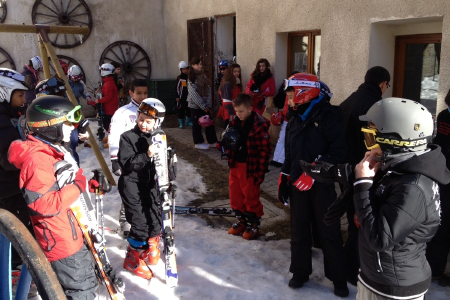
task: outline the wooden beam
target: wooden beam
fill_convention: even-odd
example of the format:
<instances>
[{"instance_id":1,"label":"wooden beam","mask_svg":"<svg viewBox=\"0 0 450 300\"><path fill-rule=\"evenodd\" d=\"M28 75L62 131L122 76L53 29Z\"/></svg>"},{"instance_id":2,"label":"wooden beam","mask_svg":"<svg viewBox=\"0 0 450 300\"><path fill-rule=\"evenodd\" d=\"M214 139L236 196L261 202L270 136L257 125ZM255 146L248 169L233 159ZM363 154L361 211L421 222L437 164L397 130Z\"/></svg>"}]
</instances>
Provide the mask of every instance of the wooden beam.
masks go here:
<instances>
[{"instance_id":1,"label":"wooden beam","mask_svg":"<svg viewBox=\"0 0 450 300\"><path fill-rule=\"evenodd\" d=\"M0 24L0 32L23 33L39 33L40 30L44 30L48 33L74 34L81 34L86 35L90 33L90 29L87 27L64 26L44 25L37 24L35 25L28 25L6 24Z\"/></svg>"}]
</instances>

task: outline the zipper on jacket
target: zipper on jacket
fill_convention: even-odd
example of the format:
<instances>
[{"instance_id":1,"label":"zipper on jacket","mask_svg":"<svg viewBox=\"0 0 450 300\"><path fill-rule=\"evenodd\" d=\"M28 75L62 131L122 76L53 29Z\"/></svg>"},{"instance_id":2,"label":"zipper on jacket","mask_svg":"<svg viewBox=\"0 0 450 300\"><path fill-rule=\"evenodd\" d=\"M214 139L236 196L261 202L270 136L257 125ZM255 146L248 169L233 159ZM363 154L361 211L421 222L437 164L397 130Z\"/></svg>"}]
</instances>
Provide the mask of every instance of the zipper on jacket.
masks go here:
<instances>
[{"instance_id":1,"label":"zipper on jacket","mask_svg":"<svg viewBox=\"0 0 450 300\"><path fill-rule=\"evenodd\" d=\"M56 244L56 242L51 233L49 229L48 230L48 225L44 222L43 222L39 224L41 224L45 227L43 230L43 236L47 242L47 251L51 251ZM51 244L51 239L53 242L53 244Z\"/></svg>"},{"instance_id":2,"label":"zipper on jacket","mask_svg":"<svg viewBox=\"0 0 450 300\"><path fill-rule=\"evenodd\" d=\"M74 222L71 215L71 211L69 210L68 209L67 213L69 221L72 231L72 236L73 240L77 240L78 238Z\"/></svg>"},{"instance_id":3,"label":"zipper on jacket","mask_svg":"<svg viewBox=\"0 0 450 300\"><path fill-rule=\"evenodd\" d=\"M378 273L383 273L383 269L381 265L381 262L379 252L376 252L377 256L376 269Z\"/></svg>"}]
</instances>

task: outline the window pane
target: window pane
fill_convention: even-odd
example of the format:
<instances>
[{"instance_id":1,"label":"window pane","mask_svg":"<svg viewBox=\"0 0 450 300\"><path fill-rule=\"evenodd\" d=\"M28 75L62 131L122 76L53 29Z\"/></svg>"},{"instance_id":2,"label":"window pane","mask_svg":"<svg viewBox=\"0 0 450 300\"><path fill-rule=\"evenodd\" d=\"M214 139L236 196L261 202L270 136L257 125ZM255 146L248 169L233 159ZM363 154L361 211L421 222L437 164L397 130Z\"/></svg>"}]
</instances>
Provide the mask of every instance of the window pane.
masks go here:
<instances>
[{"instance_id":1,"label":"window pane","mask_svg":"<svg viewBox=\"0 0 450 300\"><path fill-rule=\"evenodd\" d=\"M315 36L314 37L314 58L313 73L319 77L320 79L320 65L321 47L321 35L317 35Z\"/></svg>"},{"instance_id":2,"label":"window pane","mask_svg":"<svg viewBox=\"0 0 450 300\"><path fill-rule=\"evenodd\" d=\"M290 73L295 71L302 72L307 72L308 68L308 36L291 36L291 46L290 69Z\"/></svg>"}]
</instances>

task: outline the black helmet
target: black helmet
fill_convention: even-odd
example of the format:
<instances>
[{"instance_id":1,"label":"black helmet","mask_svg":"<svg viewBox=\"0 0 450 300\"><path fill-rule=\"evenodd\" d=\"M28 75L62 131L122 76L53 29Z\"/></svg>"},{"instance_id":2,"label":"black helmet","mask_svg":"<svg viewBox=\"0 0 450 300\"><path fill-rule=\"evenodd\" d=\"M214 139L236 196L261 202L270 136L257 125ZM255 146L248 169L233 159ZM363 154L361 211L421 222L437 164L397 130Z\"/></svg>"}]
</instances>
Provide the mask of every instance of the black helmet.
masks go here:
<instances>
[{"instance_id":1,"label":"black helmet","mask_svg":"<svg viewBox=\"0 0 450 300\"><path fill-rule=\"evenodd\" d=\"M224 132L222 134L222 140L221 140L223 147L228 150L233 151L237 151L240 149L241 145L241 135L239 129L235 126L228 126Z\"/></svg>"},{"instance_id":2,"label":"black helmet","mask_svg":"<svg viewBox=\"0 0 450 300\"><path fill-rule=\"evenodd\" d=\"M36 85L35 89L36 97L40 97L50 95L59 96L64 97L66 89L64 80L56 76L45 80L41 81Z\"/></svg>"},{"instance_id":3,"label":"black helmet","mask_svg":"<svg viewBox=\"0 0 450 300\"><path fill-rule=\"evenodd\" d=\"M35 99L29 106L26 113L26 119L29 130L39 137L52 143L58 143L63 140L62 124L67 121L73 123L78 123L82 118L80 105L76 106L69 100L65 98L57 96L45 96Z\"/></svg>"}]
</instances>

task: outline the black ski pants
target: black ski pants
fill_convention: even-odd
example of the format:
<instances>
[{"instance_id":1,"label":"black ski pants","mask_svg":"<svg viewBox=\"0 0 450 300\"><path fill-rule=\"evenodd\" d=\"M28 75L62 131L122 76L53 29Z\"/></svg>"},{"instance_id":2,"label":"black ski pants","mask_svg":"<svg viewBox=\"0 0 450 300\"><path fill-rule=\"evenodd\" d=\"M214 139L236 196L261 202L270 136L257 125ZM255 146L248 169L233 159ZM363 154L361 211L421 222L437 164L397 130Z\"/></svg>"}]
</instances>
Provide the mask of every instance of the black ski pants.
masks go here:
<instances>
[{"instance_id":1,"label":"black ski pants","mask_svg":"<svg viewBox=\"0 0 450 300\"><path fill-rule=\"evenodd\" d=\"M312 239L311 226L312 222L316 223L317 229L323 252L325 275L330 281L339 281L346 280L346 267L343 250L343 245L340 227L340 222L338 219L332 226L326 226L323 220L325 214L328 208L336 198L336 193L334 184L319 184L315 183L309 191L300 192L297 188L291 185L290 197L291 225L291 263L289 271L293 273L305 276L309 276L312 272Z\"/></svg>"},{"instance_id":2,"label":"black ski pants","mask_svg":"<svg viewBox=\"0 0 450 300\"><path fill-rule=\"evenodd\" d=\"M357 281L357 277L359 273L360 264L359 259L358 236L358 229L355 224L354 219L355 209L353 201L353 185L348 187L352 191L347 193L347 197L351 197L351 199L344 199L343 202L349 203L346 213L347 213L348 227L348 238L346 242L344 247L344 251L348 268L349 273L348 274L349 278L353 283ZM340 189L343 191L343 188Z\"/></svg>"},{"instance_id":3,"label":"black ski pants","mask_svg":"<svg viewBox=\"0 0 450 300\"><path fill-rule=\"evenodd\" d=\"M204 143L204 138L202 132L202 126L199 125L198 120L201 117L205 115L211 115L200 109L198 109L190 108L191 113L191 117L193 125L192 128L192 132L194 144L199 144ZM213 126L205 127L205 132L208 145L209 144L214 144L218 141L217 140L214 124Z\"/></svg>"},{"instance_id":4,"label":"black ski pants","mask_svg":"<svg viewBox=\"0 0 450 300\"><path fill-rule=\"evenodd\" d=\"M188 106L188 102L185 100L187 99L180 99L179 104L179 105L177 108L177 113L178 119L184 119L185 117L185 116L189 118L191 117L191 112L189 107Z\"/></svg>"},{"instance_id":5,"label":"black ski pants","mask_svg":"<svg viewBox=\"0 0 450 300\"><path fill-rule=\"evenodd\" d=\"M125 216L127 221L131 226L129 237L138 241L146 241L151 237L155 237L159 235L161 230L161 225L160 210L156 195L156 189L150 189L148 182L135 182L138 180L129 176L121 176L118 183L118 187L125 210Z\"/></svg>"}]
</instances>

